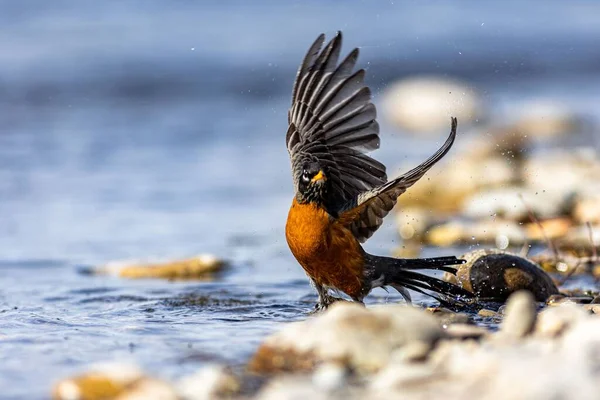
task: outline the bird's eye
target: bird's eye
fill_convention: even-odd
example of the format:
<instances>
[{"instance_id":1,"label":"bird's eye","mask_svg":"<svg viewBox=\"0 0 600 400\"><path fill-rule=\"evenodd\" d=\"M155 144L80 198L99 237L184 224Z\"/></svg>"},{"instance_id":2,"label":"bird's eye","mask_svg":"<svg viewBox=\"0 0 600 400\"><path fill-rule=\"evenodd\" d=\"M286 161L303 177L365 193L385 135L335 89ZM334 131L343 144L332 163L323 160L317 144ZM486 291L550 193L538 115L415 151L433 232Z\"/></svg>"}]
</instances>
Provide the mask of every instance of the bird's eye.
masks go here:
<instances>
[{"instance_id":1,"label":"bird's eye","mask_svg":"<svg viewBox=\"0 0 600 400\"><path fill-rule=\"evenodd\" d=\"M307 170L303 170L302 175L302 181L306 183L308 183L310 180L310 176L309 178L308 172Z\"/></svg>"}]
</instances>

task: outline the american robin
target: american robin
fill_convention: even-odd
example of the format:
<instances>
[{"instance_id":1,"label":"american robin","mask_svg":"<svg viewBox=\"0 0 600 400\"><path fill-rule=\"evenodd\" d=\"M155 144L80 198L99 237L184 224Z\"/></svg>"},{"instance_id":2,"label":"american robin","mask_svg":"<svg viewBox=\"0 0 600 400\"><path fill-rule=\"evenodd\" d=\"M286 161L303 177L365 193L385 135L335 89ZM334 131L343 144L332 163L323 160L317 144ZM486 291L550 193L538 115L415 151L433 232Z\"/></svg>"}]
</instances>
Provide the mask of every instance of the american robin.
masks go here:
<instances>
[{"instance_id":1,"label":"american robin","mask_svg":"<svg viewBox=\"0 0 600 400\"><path fill-rule=\"evenodd\" d=\"M317 309L326 308L335 298L329 295L329 289L344 293L360 304L373 288L392 286L410 303L411 298L408 289L423 293L442 301L470 296L470 293L457 286L413 270L441 270L455 273L456 269L449 266L464 263L454 256L423 259L399 259L368 254L361 246L381 225L385 216L391 211L400 195L416 182L438 161L448 152L455 139L457 124L456 118L451 118L451 134L442 147L423 164L388 182L385 165L365 154L379 147L380 141L375 107L371 102L371 91L364 83L365 70L353 71L360 51L356 48L338 65L343 35L339 32L321 51L325 38L322 33L312 45L300 65L293 88L291 107L288 114L289 128L286 135L287 148L290 155L295 194L286 224L286 239L293 254L305 271L318 292Z\"/></svg>"}]
</instances>

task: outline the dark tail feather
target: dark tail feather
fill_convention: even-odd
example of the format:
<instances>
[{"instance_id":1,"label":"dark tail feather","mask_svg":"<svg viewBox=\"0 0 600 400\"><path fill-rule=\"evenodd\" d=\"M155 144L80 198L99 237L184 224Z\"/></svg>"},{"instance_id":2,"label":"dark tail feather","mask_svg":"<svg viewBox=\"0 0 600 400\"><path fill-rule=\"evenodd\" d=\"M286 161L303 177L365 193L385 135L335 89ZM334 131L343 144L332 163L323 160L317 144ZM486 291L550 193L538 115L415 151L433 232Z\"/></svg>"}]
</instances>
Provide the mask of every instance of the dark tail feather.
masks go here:
<instances>
[{"instance_id":1,"label":"dark tail feather","mask_svg":"<svg viewBox=\"0 0 600 400\"><path fill-rule=\"evenodd\" d=\"M448 302L435 295L438 294L454 300L459 300L459 298L472 298L473 294L461 287L439 279L419 273L413 270L439 270L455 274L457 269L448 265L456 265L465 263L465 260L457 259L455 256L419 259L397 259L385 257L370 256L372 265L376 268L376 276L383 274L385 278L384 285L401 286L429 296L443 303Z\"/></svg>"},{"instance_id":2,"label":"dark tail feather","mask_svg":"<svg viewBox=\"0 0 600 400\"><path fill-rule=\"evenodd\" d=\"M418 259L399 259L395 260L398 267L409 270L429 269L434 270L440 270L454 274L456 275L457 269L448 265L455 265L464 264L466 260L459 259L454 256L445 256L447 257L442 257Z\"/></svg>"}]
</instances>

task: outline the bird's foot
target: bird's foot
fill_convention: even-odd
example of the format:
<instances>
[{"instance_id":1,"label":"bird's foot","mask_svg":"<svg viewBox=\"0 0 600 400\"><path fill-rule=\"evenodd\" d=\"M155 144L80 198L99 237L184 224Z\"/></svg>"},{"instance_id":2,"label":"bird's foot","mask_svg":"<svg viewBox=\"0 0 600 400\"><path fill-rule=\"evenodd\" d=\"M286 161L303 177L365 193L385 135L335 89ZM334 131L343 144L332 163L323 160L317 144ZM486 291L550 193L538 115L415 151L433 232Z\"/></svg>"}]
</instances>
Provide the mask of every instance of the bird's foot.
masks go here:
<instances>
[{"instance_id":1,"label":"bird's foot","mask_svg":"<svg viewBox=\"0 0 600 400\"><path fill-rule=\"evenodd\" d=\"M339 301L347 301L345 299L329 295L330 294L326 294L324 295L319 297L319 299L313 310L310 314L315 314L324 311L332 304Z\"/></svg>"}]
</instances>

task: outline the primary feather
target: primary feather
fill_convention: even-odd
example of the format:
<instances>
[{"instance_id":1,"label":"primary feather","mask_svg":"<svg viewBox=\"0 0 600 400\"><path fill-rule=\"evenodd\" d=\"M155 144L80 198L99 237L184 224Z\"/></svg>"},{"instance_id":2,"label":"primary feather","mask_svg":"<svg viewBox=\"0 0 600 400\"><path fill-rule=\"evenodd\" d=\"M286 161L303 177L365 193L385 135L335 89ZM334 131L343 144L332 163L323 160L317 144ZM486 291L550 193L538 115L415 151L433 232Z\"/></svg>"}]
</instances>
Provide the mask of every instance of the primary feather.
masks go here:
<instances>
[{"instance_id":1,"label":"primary feather","mask_svg":"<svg viewBox=\"0 0 600 400\"><path fill-rule=\"evenodd\" d=\"M365 190L369 190L387 181L385 166L364 153L379 148L379 127L376 121L376 109L372 103L370 90L364 83L364 69L353 72L360 50L355 49L338 65L342 42L342 36L339 32L321 51L324 41L324 36L320 35L310 48L303 60L297 74L292 93L292 105L288 114L289 127L286 137L287 148L291 159L294 182L297 188L304 163L316 161L325 168L330 186L326 205L332 214L336 214L342 206Z\"/></svg>"}]
</instances>

